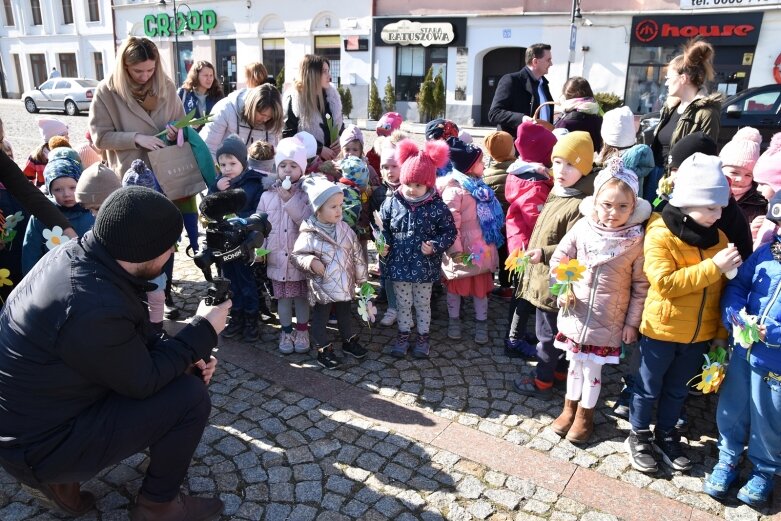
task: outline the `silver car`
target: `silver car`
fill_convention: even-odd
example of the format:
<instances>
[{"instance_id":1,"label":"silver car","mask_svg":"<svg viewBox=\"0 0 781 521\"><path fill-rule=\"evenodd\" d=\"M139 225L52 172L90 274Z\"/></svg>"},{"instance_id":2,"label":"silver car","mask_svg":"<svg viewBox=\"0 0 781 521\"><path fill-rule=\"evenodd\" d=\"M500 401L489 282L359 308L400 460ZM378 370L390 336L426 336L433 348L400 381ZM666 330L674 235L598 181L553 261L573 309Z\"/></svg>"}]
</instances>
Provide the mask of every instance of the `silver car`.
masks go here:
<instances>
[{"instance_id":1,"label":"silver car","mask_svg":"<svg viewBox=\"0 0 781 521\"><path fill-rule=\"evenodd\" d=\"M93 79L77 78L61 78L49 79L34 90L29 90L23 93L21 98L24 102L26 110L30 113L36 113L41 109L62 111L71 116L76 115L81 111L88 111L95 91L99 82Z\"/></svg>"}]
</instances>

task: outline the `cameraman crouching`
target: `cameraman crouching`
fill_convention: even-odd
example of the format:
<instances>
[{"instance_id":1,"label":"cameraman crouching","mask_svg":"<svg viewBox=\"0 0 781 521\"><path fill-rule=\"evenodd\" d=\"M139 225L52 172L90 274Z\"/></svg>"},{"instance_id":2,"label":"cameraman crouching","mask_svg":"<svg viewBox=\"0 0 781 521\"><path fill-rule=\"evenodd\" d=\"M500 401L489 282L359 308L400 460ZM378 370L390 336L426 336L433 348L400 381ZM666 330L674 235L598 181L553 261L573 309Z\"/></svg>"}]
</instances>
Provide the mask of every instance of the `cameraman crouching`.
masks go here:
<instances>
[{"instance_id":1,"label":"cameraman crouching","mask_svg":"<svg viewBox=\"0 0 781 521\"><path fill-rule=\"evenodd\" d=\"M166 197L143 187L127 187L114 192L101 207L92 230L79 240L69 242L48 253L11 293L0 315L0 464L19 481L34 488L68 514L79 516L92 509L95 499L91 493L80 490L80 482L89 479L103 469L149 447L150 461L130 519L135 520L158 519L209 519L223 511L220 499L189 497L179 490L209 417L211 405L206 386L214 372L217 362L210 354L224 325L231 301L212 307L201 304L194 319L174 337L155 336L144 299L150 280L160 273L183 229L181 213ZM197 366L200 376L189 374Z\"/></svg>"}]
</instances>

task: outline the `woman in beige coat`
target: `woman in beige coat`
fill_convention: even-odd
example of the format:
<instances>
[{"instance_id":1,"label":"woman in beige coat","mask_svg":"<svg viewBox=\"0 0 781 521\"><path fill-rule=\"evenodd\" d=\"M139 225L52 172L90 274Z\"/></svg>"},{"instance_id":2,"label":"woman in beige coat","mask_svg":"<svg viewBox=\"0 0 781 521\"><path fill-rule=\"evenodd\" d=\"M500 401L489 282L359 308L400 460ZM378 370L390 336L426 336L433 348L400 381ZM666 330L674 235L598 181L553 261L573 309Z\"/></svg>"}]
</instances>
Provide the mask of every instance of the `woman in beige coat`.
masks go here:
<instances>
[{"instance_id":1,"label":"woman in beige coat","mask_svg":"<svg viewBox=\"0 0 781 521\"><path fill-rule=\"evenodd\" d=\"M182 102L177 98L175 85L162 69L158 51L154 43L146 38L128 37L119 48L114 71L108 78L99 84L90 107L89 118L89 129L95 146L102 150L109 167L120 176L129 169L134 159L141 159L149 165L148 152L167 146L156 134L167 127L172 122L184 117ZM171 140L176 138L176 132L169 127L167 137Z\"/></svg>"}]
</instances>

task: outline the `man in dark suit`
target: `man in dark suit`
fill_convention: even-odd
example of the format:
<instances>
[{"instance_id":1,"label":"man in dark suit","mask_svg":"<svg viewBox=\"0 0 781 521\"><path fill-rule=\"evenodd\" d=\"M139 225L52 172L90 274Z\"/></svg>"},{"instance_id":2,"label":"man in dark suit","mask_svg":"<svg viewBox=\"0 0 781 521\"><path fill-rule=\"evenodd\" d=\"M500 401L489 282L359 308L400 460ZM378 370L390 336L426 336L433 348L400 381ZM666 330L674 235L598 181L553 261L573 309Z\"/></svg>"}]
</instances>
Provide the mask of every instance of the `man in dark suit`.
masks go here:
<instances>
[{"instance_id":1,"label":"man in dark suit","mask_svg":"<svg viewBox=\"0 0 781 521\"><path fill-rule=\"evenodd\" d=\"M552 64L551 45L538 43L527 48L525 56L526 66L520 71L504 75L499 81L488 116L491 123L515 137L518 126L522 123L524 115L532 117L535 111L542 103L553 100L548 87L548 80L544 77ZM546 106L541 109L539 118L552 123L553 111L552 106Z\"/></svg>"}]
</instances>

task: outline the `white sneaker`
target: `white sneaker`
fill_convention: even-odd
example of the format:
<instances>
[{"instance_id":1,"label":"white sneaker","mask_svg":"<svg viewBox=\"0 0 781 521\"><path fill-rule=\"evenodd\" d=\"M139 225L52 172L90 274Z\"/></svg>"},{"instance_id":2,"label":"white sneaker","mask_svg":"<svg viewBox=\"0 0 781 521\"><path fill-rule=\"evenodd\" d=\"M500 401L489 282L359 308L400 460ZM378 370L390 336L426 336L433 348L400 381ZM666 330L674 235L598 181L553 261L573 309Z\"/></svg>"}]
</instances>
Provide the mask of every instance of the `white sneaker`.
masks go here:
<instances>
[{"instance_id":1,"label":"white sneaker","mask_svg":"<svg viewBox=\"0 0 781 521\"><path fill-rule=\"evenodd\" d=\"M309 335L308 331L295 330L294 349L295 353L305 353L309 351L310 347L309 339Z\"/></svg>"},{"instance_id":2,"label":"white sneaker","mask_svg":"<svg viewBox=\"0 0 781 521\"><path fill-rule=\"evenodd\" d=\"M380 321L380 325L385 326L392 326L396 322L397 318L397 310L393 308L388 308Z\"/></svg>"},{"instance_id":3,"label":"white sneaker","mask_svg":"<svg viewBox=\"0 0 781 521\"><path fill-rule=\"evenodd\" d=\"M292 333L287 333L281 330L280 334L279 349L282 354L290 354L294 352L294 339Z\"/></svg>"}]
</instances>

